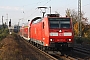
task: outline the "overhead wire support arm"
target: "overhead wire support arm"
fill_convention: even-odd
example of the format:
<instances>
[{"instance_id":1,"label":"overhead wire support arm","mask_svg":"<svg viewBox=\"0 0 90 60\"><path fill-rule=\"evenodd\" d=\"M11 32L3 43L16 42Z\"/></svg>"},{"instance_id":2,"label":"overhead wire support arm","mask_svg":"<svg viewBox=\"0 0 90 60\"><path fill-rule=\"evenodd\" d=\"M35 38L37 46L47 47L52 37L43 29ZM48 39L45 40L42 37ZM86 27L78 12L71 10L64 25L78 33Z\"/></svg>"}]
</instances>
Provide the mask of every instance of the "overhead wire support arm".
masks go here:
<instances>
[{"instance_id":1,"label":"overhead wire support arm","mask_svg":"<svg viewBox=\"0 0 90 60\"><path fill-rule=\"evenodd\" d=\"M50 15L51 13L51 6L49 7L50 9Z\"/></svg>"}]
</instances>

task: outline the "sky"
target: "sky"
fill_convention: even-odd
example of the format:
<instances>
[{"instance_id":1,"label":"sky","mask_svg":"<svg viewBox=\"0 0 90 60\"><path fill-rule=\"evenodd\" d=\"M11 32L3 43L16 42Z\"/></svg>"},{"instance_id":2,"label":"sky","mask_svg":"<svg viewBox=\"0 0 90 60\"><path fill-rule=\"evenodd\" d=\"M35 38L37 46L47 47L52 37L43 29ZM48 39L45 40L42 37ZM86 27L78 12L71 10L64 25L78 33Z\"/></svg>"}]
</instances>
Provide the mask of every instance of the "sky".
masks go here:
<instances>
[{"instance_id":1,"label":"sky","mask_svg":"<svg viewBox=\"0 0 90 60\"><path fill-rule=\"evenodd\" d=\"M77 12L78 10L78 0L0 0L0 24L2 24L2 15L3 17L3 21L7 23L8 22L9 22L11 18L12 24L13 25L17 25L19 21L19 25L22 25L24 23L28 23L28 20L32 20L34 18L38 16L42 16L42 11L44 11L44 8L41 12L40 8L39 10L38 7L42 7L43 6L47 7L46 12L46 13L50 13L50 8L48 7L51 7L51 13L55 13L57 11L61 16L65 16L65 11L67 8L76 10ZM80 0L82 1L81 6L82 4L82 9L81 10L85 13L85 17L87 17L89 22L90 22L90 0Z\"/></svg>"}]
</instances>

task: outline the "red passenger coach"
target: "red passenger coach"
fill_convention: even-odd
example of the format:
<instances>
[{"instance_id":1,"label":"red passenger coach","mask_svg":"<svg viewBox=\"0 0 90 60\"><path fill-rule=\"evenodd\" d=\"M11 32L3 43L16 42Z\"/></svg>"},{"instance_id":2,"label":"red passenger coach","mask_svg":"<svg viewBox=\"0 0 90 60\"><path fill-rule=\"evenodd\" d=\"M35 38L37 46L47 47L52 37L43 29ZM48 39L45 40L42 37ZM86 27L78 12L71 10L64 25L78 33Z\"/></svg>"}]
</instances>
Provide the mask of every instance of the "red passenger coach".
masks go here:
<instances>
[{"instance_id":1,"label":"red passenger coach","mask_svg":"<svg viewBox=\"0 0 90 60\"><path fill-rule=\"evenodd\" d=\"M68 48L72 49L73 47L73 33L72 22L71 18L65 17L59 17L59 14L47 14L47 16L43 18L39 17L37 17L32 20L30 26L31 24L30 29L30 39L31 37L30 41L34 42L35 44L42 47L43 48L49 49L48 48L50 49L51 48L58 50L59 48L59 50L62 49L68 49Z\"/></svg>"},{"instance_id":2,"label":"red passenger coach","mask_svg":"<svg viewBox=\"0 0 90 60\"><path fill-rule=\"evenodd\" d=\"M24 33L24 37L28 38L28 26L25 26L24 28L24 32L22 33Z\"/></svg>"},{"instance_id":3,"label":"red passenger coach","mask_svg":"<svg viewBox=\"0 0 90 60\"><path fill-rule=\"evenodd\" d=\"M27 26L22 26L20 29L20 36L27 40L30 40L30 35L29 37L30 34L29 29L31 29Z\"/></svg>"}]
</instances>

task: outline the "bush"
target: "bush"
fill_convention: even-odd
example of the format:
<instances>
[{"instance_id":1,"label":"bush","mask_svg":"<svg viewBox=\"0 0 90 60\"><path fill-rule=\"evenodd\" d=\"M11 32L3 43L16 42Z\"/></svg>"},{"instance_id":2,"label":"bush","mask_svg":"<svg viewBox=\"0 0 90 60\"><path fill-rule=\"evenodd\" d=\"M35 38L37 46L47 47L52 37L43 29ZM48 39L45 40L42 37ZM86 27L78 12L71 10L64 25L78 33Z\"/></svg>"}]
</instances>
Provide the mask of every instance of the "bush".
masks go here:
<instances>
[{"instance_id":1,"label":"bush","mask_svg":"<svg viewBox=\"0 0 90 60\"><path fill-rule=\"evenodd\" d=\"M6 28L4 29L3 27L0 31L0 40L1 40L7 36L8 34L8 29Z\"/></svg>"},{"instance_id":2,"label":"bush","mask_svg":"<svg viewBox=\"0 0 90 60\"><path fill-rule=\"evenodd\" d=\"M85 37L75 37L74 39L77 44L90 44L90 39Z\"/></svg>"},{"instance_id":3,"label":"bush","mask_svg":"<svg viewBox=\"0 0 90 60\"><path fill-rule=\"evenodd\" d=\"M79 44L83 43L83 40L79 37L75 37L74 39L77 44Z\"/></svg>"}]
</instances>

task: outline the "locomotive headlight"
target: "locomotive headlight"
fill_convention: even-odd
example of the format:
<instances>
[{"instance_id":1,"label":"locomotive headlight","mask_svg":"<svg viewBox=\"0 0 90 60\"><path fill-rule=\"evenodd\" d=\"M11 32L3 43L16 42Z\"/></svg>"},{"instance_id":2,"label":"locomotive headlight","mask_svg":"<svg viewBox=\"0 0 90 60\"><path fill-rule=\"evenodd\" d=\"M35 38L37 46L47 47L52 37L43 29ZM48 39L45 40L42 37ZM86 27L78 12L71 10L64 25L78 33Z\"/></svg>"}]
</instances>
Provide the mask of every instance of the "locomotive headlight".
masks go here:
<instances>
[{"instance_id":1,"label":"locomotive headlight","mask_svg":"<svg viewBox=\"0 0 90 60\"><path fill-rule=\"evenodd\" d=\"M71 41L71 39L68 39L68 41Z\"/></svg>"},{"instance_id":2,"label":"locomotive headlight","mask_svg":"<svg viewBox=\"0 0 90 60\"><path fill-rule=\"evenodd\" d=\"M53 39L50 39L50 41L53 41Z\"/></svg>"}]
</instances>

